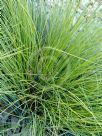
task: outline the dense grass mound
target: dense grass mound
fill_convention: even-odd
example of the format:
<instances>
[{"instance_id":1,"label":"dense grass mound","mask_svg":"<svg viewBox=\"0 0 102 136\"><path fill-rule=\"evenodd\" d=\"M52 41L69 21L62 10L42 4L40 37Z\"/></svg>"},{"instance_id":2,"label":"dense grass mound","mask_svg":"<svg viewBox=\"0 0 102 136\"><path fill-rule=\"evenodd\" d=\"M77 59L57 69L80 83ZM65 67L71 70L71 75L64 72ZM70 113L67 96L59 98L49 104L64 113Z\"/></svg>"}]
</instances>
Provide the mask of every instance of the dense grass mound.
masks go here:
<instances>
[{"instance_id":1,"label":"dense grass mound","mask_svg":"<svg viewBox=\"0 0 102 136\"><path fill-rule=\"evenodd\" d=\"M18 123L11 126L10 122L1 125L1 134L7 135L7 131L11 129L13 130L19 127L22 121L27 120L23 128L21 136L26 136L25 131L32 132L33 136L57 136L61 135L90 136L102 136L102 22L97 21L97 7L94 11L90 9L88 4L79 15L80 0L67 0L66 3L59 1L58 5L54 2L51 4L43 0L39 0L38 2L27 0L3 0L1 3L1 26L0 43L1 41L0 50L0 110L1 114L6 113L9 115L15 116L19 119Z\"/></svg>"}]
</instances>

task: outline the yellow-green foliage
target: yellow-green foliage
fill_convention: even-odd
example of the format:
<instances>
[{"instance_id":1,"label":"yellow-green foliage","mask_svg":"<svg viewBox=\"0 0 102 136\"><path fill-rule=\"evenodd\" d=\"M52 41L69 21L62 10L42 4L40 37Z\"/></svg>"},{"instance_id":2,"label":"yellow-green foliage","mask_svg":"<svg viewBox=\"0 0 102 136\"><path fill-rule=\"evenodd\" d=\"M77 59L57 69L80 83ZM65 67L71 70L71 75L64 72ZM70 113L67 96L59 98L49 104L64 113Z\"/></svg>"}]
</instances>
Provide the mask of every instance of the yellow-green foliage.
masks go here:
<instances>
[{"instance_id":1,"label":"yellow-green foliage","mask_svg":"<svg viewBox=\"0 0 102 136\"><path fill-rule=\"evenodd\" d=\"M66 3L60 0L61 4L57 6L54 2L52 6L43 0L36 1L24 0L2 0L1 5L1 19L0 52L0 104L2 108L0 110L1 114L5 112L8 114L19 117L19 123L12 128L9 122L5 127L3 123L2 126L1 133L6 133L9 129L13 129L19 127L19 124L23 119L28 118L28 123L22 132L22 136L25 135L25 129L28 131L32 131L33 136L59 136L61 133L72 134L76 136L102 136L102 24L101 20L97 21L96 13L98 8L94 11L88 8L89 4L77 17L78 10L80 9L80 0L66 0Z\"/></svg>"}]
</instances>

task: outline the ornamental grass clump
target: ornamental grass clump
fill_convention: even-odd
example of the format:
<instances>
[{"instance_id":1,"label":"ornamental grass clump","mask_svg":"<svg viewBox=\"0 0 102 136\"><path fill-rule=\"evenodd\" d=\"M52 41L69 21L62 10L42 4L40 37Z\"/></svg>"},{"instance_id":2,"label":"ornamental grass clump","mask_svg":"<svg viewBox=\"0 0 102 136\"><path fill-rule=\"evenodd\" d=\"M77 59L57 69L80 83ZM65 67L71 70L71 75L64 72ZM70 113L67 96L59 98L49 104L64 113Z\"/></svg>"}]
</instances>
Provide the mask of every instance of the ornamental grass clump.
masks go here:
<instances>
[{"instance_id":1,"label":"ornamental grass clump","mask_svg":"<svg viewBox=\"0 0 102 136\"><path fill-rule=\"evenodd\" d=\"M8 135L8 131L12 130L12 133L17 135L26 136L26 131L33 136L65 136L69 135L76 136L102 136L102 22L101 18L97 17L97 11L101 5L101 2L94 10L90 8L90 2L80 13L80 0L66 0L66 2L60 1L57 5L55 0L53 3L42 0L37 1L23 0L3 0L1 3L1 16L0 53L0 113L2 114L6 113L7 115L16 117L18 121L12 125L11 121L0 124L1 134ZM20 134L16 132L17 128L19 129L22 127Z\"/></svg>"}]
</instances>

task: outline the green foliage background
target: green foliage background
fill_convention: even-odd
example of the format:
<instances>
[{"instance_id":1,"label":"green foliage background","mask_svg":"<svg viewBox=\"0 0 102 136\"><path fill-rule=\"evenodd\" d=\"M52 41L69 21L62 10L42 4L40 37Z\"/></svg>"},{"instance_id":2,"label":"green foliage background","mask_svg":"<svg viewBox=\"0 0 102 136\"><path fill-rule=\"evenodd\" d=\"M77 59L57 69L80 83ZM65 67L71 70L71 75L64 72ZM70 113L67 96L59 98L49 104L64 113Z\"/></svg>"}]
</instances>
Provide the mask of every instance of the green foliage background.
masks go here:
<instances>
[{"instance_id":1,"label":"green foliage background","mask_svg":"<svg viewBox=\"0 0 102 136\"><path fill-rule=\"evenodd\" d=\"M3 0L1 3L1 15L0 52L0 110L1 114L5 112L10 115L15 116L19 118L19 122L12 127L10 123L1 124L1 133L5 135L9 129L14 129L20 126L20 122L27 118L29 122L25 125L21 135L26 135L25 130L32 132L33 136L56 136L63 134L63 136L72 134L76 136L102 136L102 22L97 21L97 12L98 6L94 11L90 9L88 4L77 18L76 14L80 6L80 0L67 0L67 2L60 1L61 4L57 7L54 1L52 5L48 4L47 1L42 0L37 2L25 0Z\"/></svg>"}]
</instances>

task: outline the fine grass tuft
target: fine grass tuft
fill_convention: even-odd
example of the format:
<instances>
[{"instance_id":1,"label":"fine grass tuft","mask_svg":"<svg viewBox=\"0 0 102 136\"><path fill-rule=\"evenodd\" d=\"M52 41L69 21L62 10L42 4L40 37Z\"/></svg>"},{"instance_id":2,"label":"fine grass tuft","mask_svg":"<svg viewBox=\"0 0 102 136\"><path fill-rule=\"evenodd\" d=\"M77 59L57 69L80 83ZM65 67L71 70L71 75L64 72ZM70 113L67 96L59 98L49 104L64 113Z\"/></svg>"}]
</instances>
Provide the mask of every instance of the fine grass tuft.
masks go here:
<instances>
[{"instance_id":1,"label":"fine grass tuft","mask_svg":"<svg viewBox=\"0 0 102 136\"><path fill-rule=\"evenodd\" d=\"M35 1L25 0L3 0L1 3L1 16L0 53L0 113L18 118L18 123L11 125L10 121L0 124L1 134L7 135L8 131L11 130L16 134L16 129L22 127L21 135L26 136L28 132L34 136L63 136L67 135L82 136L102 136L102 25L101 18L97 17L97 11L101 5L101 4L95 9L89 9L90 3L85 7L83 11L79 14L81 0L66 0L66 3L62 1L56 5L56 1L52 4L44 0Z\"/></svg>"}]
</instances>

